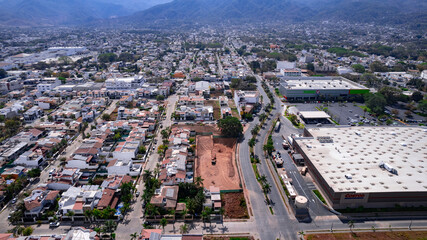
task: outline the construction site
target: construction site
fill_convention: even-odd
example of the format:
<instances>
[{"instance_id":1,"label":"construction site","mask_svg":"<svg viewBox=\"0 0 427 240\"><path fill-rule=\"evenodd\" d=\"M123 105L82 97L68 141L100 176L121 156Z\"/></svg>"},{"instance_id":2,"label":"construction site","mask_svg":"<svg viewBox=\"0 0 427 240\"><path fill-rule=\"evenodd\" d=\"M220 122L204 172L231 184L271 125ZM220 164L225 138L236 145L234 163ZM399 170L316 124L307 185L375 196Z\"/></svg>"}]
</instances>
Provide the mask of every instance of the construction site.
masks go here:
<instances>
[{"instance_id":1,"label":"construction site","mask_svg":"<svg viewBox=\"0 0 427 240\"><path fill-rule=\"evenodd\" d=\"M196 139L196 151L197 157L195 163L195 177L202 176L204 186L208 188L211 186L219 187L221 191L228 190L234 190L241 189L238 171L235 159L236 139L232 138L219 138L212 135L204 136L199 135Z\"/></svg>"}]
</instances>

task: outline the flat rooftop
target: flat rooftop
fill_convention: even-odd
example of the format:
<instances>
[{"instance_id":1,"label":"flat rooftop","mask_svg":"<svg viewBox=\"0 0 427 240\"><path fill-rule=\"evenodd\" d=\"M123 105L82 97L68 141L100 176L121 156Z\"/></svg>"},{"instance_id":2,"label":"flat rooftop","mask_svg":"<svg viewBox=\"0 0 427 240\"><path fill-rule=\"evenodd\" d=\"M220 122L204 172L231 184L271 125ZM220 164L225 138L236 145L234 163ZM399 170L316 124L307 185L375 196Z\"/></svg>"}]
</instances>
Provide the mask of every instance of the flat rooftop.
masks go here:
<instances>
[{"instance_id":1,"label":"flat rooftop","mask_svg":"<svg viewBox=\"0 0 427 240\"><path fill-rule=\"evenodd\" d=\"M342 77L288 77L283 79L281 84L285 89L289 89L296 90L300 89L317 90L322 89L326 90L343 89L369 89L349 80Z\"/></svg>"},{"instance_id":2,"label":"flat rooftop","mask_svg":"<svg viewBox=\"0 0 427 240\"><path fill-rule=\"evenodd\" d=\"M318 128L308 129L314 138L295 138L295 140L310 160L313 165L323 177L330 187L336 192L355 192L359 193L382 192L427 192L427 129L420 127L337 127L335 128ZM397 170L396 175L379 166L383 162Z\"/></svg>"},{"instance_id":3,"label":"flat rooftop","mask_svg":"<svg viewBox=\"0 0 427 240\"><path fill-rule=\"evenodd\" d=\"M326 112L322 111L302 111L300 112L299 112L301 116L302 117L306 119L313 119L326 118L330 118L330 117Z\"/></svg>"}]
</instances>

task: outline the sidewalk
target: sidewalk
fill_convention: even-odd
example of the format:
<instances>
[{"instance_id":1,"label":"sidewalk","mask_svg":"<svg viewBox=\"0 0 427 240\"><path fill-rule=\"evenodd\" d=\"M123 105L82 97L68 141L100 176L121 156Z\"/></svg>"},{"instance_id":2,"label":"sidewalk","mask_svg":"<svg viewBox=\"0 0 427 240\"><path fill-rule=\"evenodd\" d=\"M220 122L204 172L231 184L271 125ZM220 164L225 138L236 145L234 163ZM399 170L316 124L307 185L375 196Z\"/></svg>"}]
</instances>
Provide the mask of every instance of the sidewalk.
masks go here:
<instances>
[{"instance_id":1,"label":"sidewalk","mask_svg":"<svg viewBox=\"0 0 427 240\"><path fill-rule=\"evenodd\" d=\"M193 223L186 223L188 227L188 233L195 234L231 234L235 235L242 234L251 234L253 235L258 233L253 232L256 228L255 222L226 222L222 223L218 222L213 222L209 223L209 222L204 223L201 221L193 221ZM180 229L184 222L181 221L173 223L170 223L165 227L164 232L166 234L181 234ZM161 226L157 224L155 227L161 229Z\"/></svg>"}]
</instances>

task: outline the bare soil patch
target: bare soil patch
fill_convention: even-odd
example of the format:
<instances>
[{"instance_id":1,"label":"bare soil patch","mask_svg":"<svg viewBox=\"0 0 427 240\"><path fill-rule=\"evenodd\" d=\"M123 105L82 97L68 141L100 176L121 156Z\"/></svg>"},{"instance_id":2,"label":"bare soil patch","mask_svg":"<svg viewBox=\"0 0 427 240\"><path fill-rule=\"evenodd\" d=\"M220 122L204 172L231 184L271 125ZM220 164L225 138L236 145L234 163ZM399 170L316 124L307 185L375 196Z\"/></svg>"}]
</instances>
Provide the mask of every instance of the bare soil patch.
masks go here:
<instances>
[{"instance_id":1,"label":"bare soil patch","mask_svg":"<svg viewBox=\"0 0 427 240\"><path fill-rule=\"evenodd\" d=\"M245 219L249 218L248 211L243 191L238 193L226 193L221 195L222 205L225 211L224 216L225 214L225 218L236 219Z\"/></svg>"},{"instance_id":2,"label":"bare soil patch","mask_svg":"<svg viewBox=\"0 0 427 240\"><path fill-rule=\"evenodd\" d=\"M118 116L118 107L116 107L112 113L110 115L110 120L112 121L116 121Z\"/></svg>"},{"instance_id":3,"label":"bare soil patch","mask_svg":"<svg viewBox=\"0 0 427 240\"><path fill-rule=\"evenodd\" d=\"M197 124L177 124L179 125L174 125L171 127L177 127L187 129L193 131L193 130L197 133L207 133L211 132L215 135L220 135L221 133L219 129L218 129L216 125L208 124L201 125Z\"/></svg>"},{"instance_id":4,"label":"bare soil patch","mask_svg":"<svg viewBox=\"0 0 427 240\"><path fill-rule=\"evenodd\" d=\"M241 117L238 112L237 109L237 108L233 100L229 100L228 102L230 109L231 107L232 112L232 116L241 119Z\"/></svg>"},{"instance_id":5,"label":"bare soil patch","mask_svg":"<svg viewBox=\"0 0 427 240\"><path fill-rule=\"evenodd\" d=\"M213 136L197 136L196 141L197 152L195 177L201 176L204 180L203 183L205 187L215 186L220 188L220 190L229 190L240 189L240 182L235 159L236 139L228 138L213 138ZM212 162L213 158L216 162L214 165Z\"/></svg>"},{"instance_id":6,"label":"bare soil patch","mask_svg":"<svg viewBox=\"0 0 427 240\"><path fill-rule=\"evenodd\" d=\"M307 234L304 239L311 240L357 240L368 240L372 239L381 240L413 240L426 239L427 231L412 231L380 232L367 232L345 233L338 233L316 234Z\"/></svg>"},{"instance_id":7,"label":"bare soil patch","mask_svg":"<svg viewBox=\"0 0 427 240\"><path fill-rule=\"evenodd\" d=\"M215 120L219 120L221 118L221 114L220 110L221 112L220 106L218 100L206 100L205 103L207 106L212 106L213 108L213 112L214 118Z\"/></svg>"}]
</instances>

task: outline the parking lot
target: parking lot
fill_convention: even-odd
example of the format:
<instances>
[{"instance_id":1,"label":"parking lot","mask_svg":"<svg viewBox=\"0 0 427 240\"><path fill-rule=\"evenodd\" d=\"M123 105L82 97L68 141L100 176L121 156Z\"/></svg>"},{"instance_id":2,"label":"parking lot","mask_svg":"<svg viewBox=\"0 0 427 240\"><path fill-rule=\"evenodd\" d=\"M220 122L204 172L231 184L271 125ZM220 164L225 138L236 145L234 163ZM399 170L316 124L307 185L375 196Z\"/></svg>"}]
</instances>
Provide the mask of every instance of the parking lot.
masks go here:
<instances>
[{"instance_id":1,"label":"parking lot","mask_svg":"<svg viewBox=\"0 0 427 240\"><path fill-rule=\"evenodd\" d=\"M303 104L297 104L295 105L299 111L312 111L325 110L331 117L334 120L341 125L355 125L361 122L365 125L375 125L375 123L379 123L375 117L370 116L368 112L365 113L362 108L357 105L352 104L354 103L305 103Z\"/></svg>"}]
</instances>

